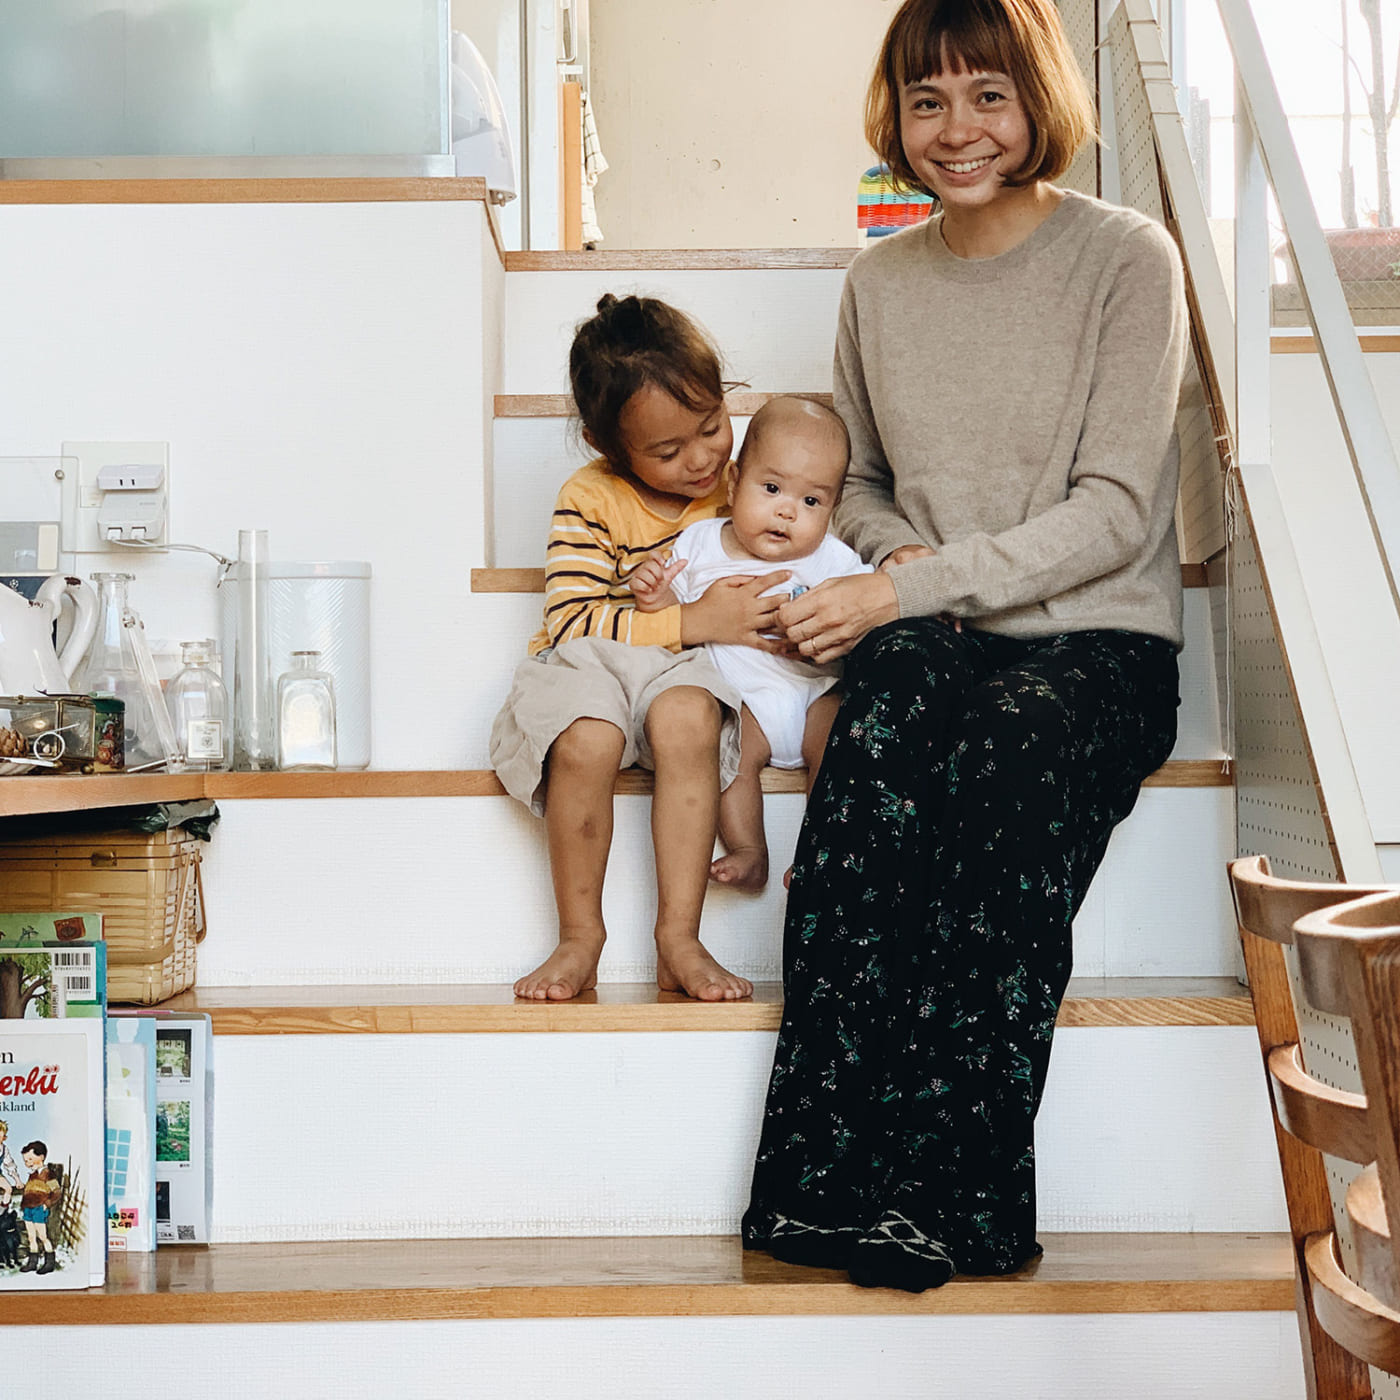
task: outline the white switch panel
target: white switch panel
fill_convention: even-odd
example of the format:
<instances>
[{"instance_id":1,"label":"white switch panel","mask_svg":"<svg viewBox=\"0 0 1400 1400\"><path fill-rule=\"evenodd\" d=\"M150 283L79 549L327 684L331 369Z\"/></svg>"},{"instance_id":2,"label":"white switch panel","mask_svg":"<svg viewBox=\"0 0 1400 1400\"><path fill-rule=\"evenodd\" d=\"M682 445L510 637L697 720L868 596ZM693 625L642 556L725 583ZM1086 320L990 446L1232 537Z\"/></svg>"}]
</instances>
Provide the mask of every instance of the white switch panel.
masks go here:
<instances>
[{"instance_id":1,"label":"white switch panel","mask_svg":"<svg viewBox=\"0 0 1400 1400\"><path fill-rule=\"evenodd\" d=\"M75 489L65 500L65 510L72 501L73 519L65 515L63 526L65 552L84 553L112 552L129 555L136 553L135 549L109 543L102 538L98 525L98 515L102 497L98 484L98 475L102 468L113 466L155 465L163 468L167 502L164 532L150 544L163 549L169 542L169 491L170 487L169 444L165 442L64 442L61 449L63 457L76 459L77 480Z\"/></svg>"}]
</instances>

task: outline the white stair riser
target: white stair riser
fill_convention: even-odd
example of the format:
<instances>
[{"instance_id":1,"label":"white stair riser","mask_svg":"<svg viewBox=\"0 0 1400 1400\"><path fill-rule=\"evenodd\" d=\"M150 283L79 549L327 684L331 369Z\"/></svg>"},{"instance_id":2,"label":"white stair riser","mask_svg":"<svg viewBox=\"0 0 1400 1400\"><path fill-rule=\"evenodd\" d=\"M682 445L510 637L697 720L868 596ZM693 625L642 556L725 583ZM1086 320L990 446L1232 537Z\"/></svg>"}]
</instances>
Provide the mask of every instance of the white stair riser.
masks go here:
<instances>
[{"instance_id":1,"label":"white stair riser","mask_svg":"<svg viewBox=\"0 0 1400 1400\"><path fill-rule=\"evenodd\" d=\"M161 1358L187 1400L296 1393L300 1400L378 1400L407 1394L421 1400L600 1400L693 1400L798 1395L816 1400L879 1395L884 1400L1225 1400L1304 1400L1298 1330L1291 1312L1123 1315L768 1317L637 1318L314 1324L104 1328L22 1327L6 1329L14 1356L44 1355L44 1394L63 1400L91 1394L97 1373L105 1400L148 1400L151 1380L142 1368L110 1366L112 1347Z\"/></svg>"},{"instance_id":2,"label":"white stair riser","mask_svg":"<svg viewBox=\"0 0 1400 1400\"><path fill-rule=\"evenodd\" d=\"M514 272L506 274L504 378L501 391L512 395L568 392L568 355L576 325L594 312L598 298L606 292L659 297L691 315L708 331L722 354L726 378L745 381L755 390L829 392L840 294L845 272L839 269L752 271L640 271Z\"/></svg>"},{"instance_id":3,"label":"white stair riser","mask_svg":"<svg viewBox=\"0 0 1400 1400\"><path fill-rule=\"evenodd\" d=\"M460 667L461 709L449 715L460 745L450 761L468 766L486 766L491 722L508 692L513 669L523 657L528 640L541 626L543 597L539 594L479 594L471 596L469 619L454 626L454 634L470 638L470 646L459 649L470 664ZM1184 590L1185 647L1179 658L1181 706L1178 712L1178 731L1173 758L1216 757L1223 752L1210 611L1210 589ZM404 734L402 741L424 748L424 736ZM413 731L411 719L406 718L403 729ZM436 758L428 766L448 766Z\"/></svg>"},{"instance_id":4,"label":"white stair riser","mask_svg":"<svg viewBox=\"0 0 1400 1400\"><path fill-rule=\"evenodd\" d=\"M732 1234L745 1204L774 1042L771 1032L594 1034L222 1036L217 1039L215 1238L224 1242L349 1238ZM1040 1228L1047 1231L1276 1230L1286 1228L1266 1101L1258 1080L1257 1043L1249 1027L1064 1029L1057 1038L1046 1100L1038 1123Z\"/></svg>"},{"instance_id":5,"label":"white stair riser","mask_svg":"<svg viewBox=\"0 0 1400 1400\"><path fill-rule=\"evenodd\" d=\"M230 802L206 858L205 883L212 928L199 953L201 985L510 982L540 961L553 947L557 929L543 824L510 798L472 798ZM1233 850L1233 790L1147 788L1114 838L1075 925L1076 971L1080 976L1234 975L1234 934L1223 870ZM784 893L780 878L794 848L805 802L798 794L768 794L765 805L774 874L761 897L711 887L700 930L707 945L729 968L763 981L780 977ZM654 973L655 890L648 797L616 797L616 824L603 904L610 935L600 972L604 981L650 980Z\"/></svg>"}]
</instances>

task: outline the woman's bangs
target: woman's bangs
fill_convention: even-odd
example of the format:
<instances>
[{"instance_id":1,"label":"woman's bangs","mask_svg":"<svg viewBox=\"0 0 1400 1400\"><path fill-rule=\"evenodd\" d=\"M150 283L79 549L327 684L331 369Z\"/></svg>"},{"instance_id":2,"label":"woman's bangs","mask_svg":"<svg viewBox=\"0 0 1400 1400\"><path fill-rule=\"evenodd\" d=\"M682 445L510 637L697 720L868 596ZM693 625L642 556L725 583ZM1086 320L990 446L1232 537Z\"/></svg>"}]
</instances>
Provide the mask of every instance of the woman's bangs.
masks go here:
<instances>
[{"instance_id":1,"label":"woman's bangs","mask_svg":"<svg viewBox=\"0 0 1400 1400\"><path fill-rule=\"evenodd\" d=\"M949 0L936 0L931 4L913 7L893 47L894 80L898 87L947 73L994 72L1012 75L1012 46L1010 29L987 14L984 6Z\"/></svg>"}]
</instances>

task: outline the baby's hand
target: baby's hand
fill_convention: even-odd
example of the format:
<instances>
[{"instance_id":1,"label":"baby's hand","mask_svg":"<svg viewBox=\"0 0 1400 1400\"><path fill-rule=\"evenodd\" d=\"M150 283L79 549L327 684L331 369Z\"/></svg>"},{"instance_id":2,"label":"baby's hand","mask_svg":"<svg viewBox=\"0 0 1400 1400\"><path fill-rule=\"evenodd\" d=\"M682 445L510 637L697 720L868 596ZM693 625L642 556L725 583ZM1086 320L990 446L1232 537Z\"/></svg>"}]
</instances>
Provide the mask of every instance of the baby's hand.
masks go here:
<instances>
[{"instance_id":1,"label":"baby's hand","mask_svg":"<svg viewBox=\"0 0 1400 1400\"><path fill-rule=\"evenodd\" d=\"M679 601L671 587L671 583L688 561L684 559L673 559L669 563L658 556L652 556L639 565L627 582L635 597L638 610L644 612L654 612L678 605Z\"/></svg>"}]
</instances>

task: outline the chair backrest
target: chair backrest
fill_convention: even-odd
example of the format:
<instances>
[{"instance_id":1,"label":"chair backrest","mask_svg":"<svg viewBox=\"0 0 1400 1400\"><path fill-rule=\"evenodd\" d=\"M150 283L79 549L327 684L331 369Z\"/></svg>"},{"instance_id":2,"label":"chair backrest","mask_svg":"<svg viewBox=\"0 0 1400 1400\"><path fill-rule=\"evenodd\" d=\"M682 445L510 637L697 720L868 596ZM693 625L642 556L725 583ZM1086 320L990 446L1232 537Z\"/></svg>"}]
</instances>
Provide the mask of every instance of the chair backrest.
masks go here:
<instances>
[{"instance_id":1,"label":"chair backrest","mask_svg":"<svg viewBox=\"0 0 1400 1400\"><path fill-rule=\"evenodd\" d=\"M1294 923L1300 919L1376 891L1372 888L1290 881L1274 877L1264 855L1232 861L1229 872L1260 1047L1273 1104L1275 1129L1298 1277L1297 1306L1309 1400L1369 1400L1371 1389L1366 1365L1324 1327L1316 1308L1314 1278L1307 1256L1310 1241L1332 1236L1334 1218L1320 1142L1331 1143L1327 1150L1354 1160L1369 1160L1371 1141L1365 1099L1333 1089L1307 1074L1299 1042L1298 1026L1284 947L1294 943Z\"/></svg>"},{"instance_id":2,"label":"chair backrest","mask_svg":"<svg viewBox=\"0 0 1400 1400\"><path fill-rule=\"evenodd\" d=\"M1350 1186L1345 1200L1356 1258L1357 1282L1341 1273L1334 1242L1314 1241L1306 1252L1319 1319L1332 1336L1373 1365L1400 1376L1400 1230L1391 1230L1390 1216L1400 1223L1400 891L1392 890L1321 910L1299 919L1295 932L1301 979L1331 1001L1322 1008L1350 1018L1363 1089L1371 1163Z\"/></svg>"}]
</instances>

